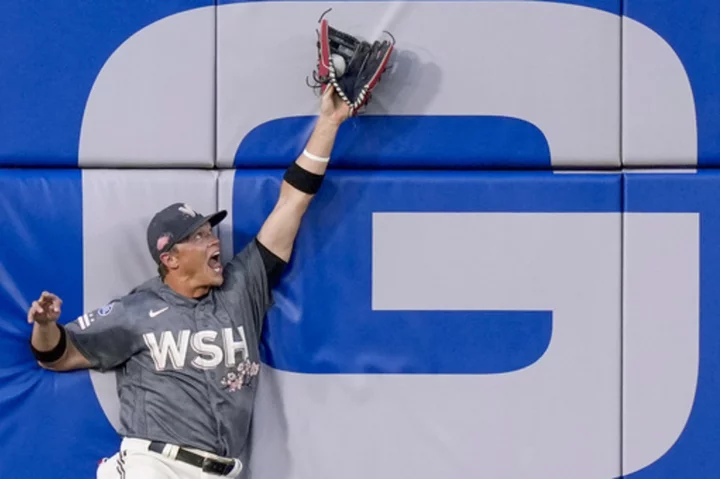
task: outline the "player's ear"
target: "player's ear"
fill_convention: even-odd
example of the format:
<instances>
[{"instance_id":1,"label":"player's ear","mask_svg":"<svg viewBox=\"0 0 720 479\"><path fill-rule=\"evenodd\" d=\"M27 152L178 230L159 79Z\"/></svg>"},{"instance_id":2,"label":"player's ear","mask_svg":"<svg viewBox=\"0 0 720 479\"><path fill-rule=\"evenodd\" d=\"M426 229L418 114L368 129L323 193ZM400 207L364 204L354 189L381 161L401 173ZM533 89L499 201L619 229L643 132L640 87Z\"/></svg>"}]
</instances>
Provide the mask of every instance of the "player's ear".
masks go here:
<instances>
[{"instance_id":1,"label":"player's ear","mask_svg":"<svg viewBox=\"0 0 720 479\"><path fill-rule=\"evenodd\" d=\"M165 266L168 271L176 269L179 267L179 259L177 254L178 252L175 246L169 251L164 253L160 256L160 260Z\"/></svg>"}]
</instances>

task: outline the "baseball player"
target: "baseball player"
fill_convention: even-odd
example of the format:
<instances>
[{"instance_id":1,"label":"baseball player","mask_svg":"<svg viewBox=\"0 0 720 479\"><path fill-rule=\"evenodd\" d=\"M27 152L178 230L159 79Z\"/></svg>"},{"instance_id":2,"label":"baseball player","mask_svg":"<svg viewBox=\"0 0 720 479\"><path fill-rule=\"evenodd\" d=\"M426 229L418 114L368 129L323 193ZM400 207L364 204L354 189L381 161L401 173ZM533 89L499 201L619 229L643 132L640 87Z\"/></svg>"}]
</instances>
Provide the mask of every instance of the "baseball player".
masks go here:
<instances>
[{"instance_id":1,"label":"baseball player","mask_svg":"<svg viewBox=\"0 0 720 479\"><path fill-rule=\"evenodd\" d=\"M58 372L91 367L101 371L115 370L117 375L122 439L119 452L99 465L97 478L170 479L221 477L238 477L247 469L249 432L259 369L258 345L264 317L272 302L271 288L276 285L290 257L301 219L323 180L339 126L350 114L350 108L328 87L322 97L316 125L303 153L287 168L276 205L256 236L225 266L220 261L220 244L212 229L226 217L226 210L205 217L181 202L168 206L154 215L147 229L148 246L160 274L135 288L129 294L81 316L64 327L57 322L61 312L62 299L45 291L30 307L27 320L33 325L30 347L41 367Z\"/></svg>"}]
</instances>

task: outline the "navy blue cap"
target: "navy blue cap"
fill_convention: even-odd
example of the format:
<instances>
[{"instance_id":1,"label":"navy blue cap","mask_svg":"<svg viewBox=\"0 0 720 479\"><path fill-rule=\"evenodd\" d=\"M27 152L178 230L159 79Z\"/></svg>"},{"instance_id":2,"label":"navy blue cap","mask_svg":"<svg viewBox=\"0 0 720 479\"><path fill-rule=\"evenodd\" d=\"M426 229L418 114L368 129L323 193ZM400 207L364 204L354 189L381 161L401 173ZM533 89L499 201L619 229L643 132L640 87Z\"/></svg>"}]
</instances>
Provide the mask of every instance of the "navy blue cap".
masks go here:
<instances>
[{"instance_id":1,"label":"navy blue cap","mask_svg":"<svg viewBox=\"0 0 720 479\"><path fill-rule=\"evenodd\" d=\"M208 223L213 227L220 223L227 215L227 211L222 210L208 216L200 214L184 203L174 203L156 213L148 226L147 233L148 246L151 254L156 263L160 264L160 255L169 250L176 244L186 239L194 232L204 224Z\"/></svg>"}]
</instances>

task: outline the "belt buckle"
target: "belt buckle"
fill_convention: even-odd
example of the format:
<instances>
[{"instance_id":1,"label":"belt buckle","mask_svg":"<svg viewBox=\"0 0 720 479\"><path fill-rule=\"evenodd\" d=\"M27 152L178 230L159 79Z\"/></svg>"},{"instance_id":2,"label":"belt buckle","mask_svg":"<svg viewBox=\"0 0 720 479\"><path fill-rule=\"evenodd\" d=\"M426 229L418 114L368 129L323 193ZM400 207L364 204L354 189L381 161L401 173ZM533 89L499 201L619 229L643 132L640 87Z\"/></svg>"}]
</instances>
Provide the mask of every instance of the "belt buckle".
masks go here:
<instances>
[{"instance_id":1,"label":"belt buckle","mask_svg":"<svg viewBox=\"0 0 720 479\"><path fill-rule=\"evenodd\" d=\"M230 463L230 464L209 458L205 457L202 463L202 471L205 472L220 475L226 475L230 473L234 467L234 463Z\"/></svg>"}]
</instances>

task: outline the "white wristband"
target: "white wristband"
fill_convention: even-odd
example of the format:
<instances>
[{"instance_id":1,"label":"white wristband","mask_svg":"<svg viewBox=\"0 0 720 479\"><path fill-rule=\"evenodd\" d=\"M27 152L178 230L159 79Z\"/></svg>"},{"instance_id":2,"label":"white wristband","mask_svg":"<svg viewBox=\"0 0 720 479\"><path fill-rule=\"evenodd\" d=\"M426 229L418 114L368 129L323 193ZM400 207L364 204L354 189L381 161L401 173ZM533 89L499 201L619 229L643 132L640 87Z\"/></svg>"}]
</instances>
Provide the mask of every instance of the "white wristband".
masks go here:
<instances>
[{"instance_id":1,"label":"white wristband","mask_svg":"<svg viewBox=\"0 0 720 479\"><path fill-rule=\"evenodd\" d=\"M320 157L311 153L309 153L306 148L303 152L303 155L312 160L325 163L329 162L330 158L328 157Z\"/></svg>"}]
</instances>

